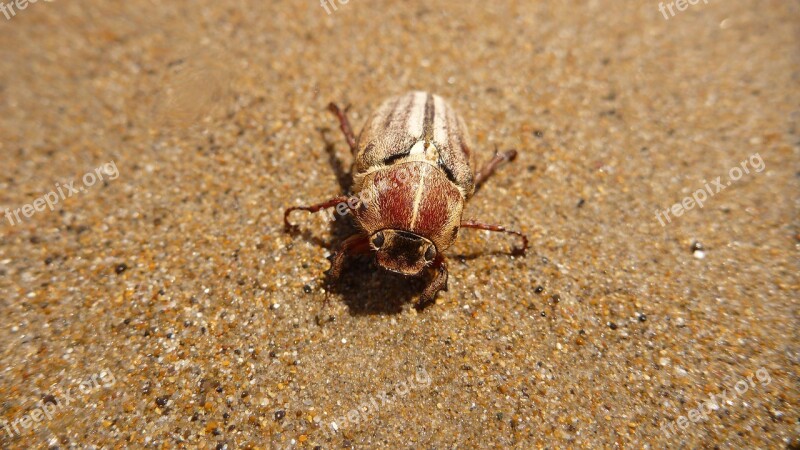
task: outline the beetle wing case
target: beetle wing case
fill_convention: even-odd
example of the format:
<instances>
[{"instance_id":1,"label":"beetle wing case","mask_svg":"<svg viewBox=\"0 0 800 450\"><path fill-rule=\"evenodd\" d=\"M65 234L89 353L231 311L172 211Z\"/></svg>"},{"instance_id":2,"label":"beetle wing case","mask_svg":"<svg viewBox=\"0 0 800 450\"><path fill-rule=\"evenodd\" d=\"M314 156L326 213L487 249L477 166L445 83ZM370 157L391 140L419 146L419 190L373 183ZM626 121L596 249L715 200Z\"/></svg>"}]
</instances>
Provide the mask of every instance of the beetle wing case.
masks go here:
<instances>
[{"instance_id":1,"label":"beetle wing case","mask_svg":"<svg viewBox=\"0 0 800 450\"><path fill-rule=\"evenodd\" d=\"M454 185L460 190L465 201L471 197L475 189L472 159L474 158L470 138L464 122L451 106L440 96L422 92L412 92L386 100L374 111L365 124L358 138L356 156L353 170L355 191L360 190L365 176L369 173L397 163L416 161L424 161L439 168Z\"/></svg>"}]
</instances>

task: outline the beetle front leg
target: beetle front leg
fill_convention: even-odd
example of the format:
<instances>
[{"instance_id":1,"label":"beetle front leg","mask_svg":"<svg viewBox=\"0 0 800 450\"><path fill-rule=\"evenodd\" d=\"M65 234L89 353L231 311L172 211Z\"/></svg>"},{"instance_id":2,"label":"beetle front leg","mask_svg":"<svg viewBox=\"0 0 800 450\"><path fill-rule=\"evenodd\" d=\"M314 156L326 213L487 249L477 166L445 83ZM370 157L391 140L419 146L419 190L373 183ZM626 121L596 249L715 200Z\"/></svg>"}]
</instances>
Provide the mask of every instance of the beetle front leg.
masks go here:
<instances>
[{"instance_id":1,"label":"beetle front leg","mask_svg":"<svg viewBox=\"0 0 800 450\"><path fill-rule=\"evenodd\" d=\"M356 234L347 238L342 244L340 248L333 255L331 261L331 266L326 273L331 281L336 281L339 277L341 273L346 257L352 255L369 253L371 249L369 242L369 237L361 234Z\"/></svg>"},{"instance_id":2,"label":"beetle front leg","mask_svg":"<svg viewBox=\"0 0 800 450\"><path fill-rule=\"evenodd\" d=\"M422 307L434 301L436 294L440 291L448 291L448 273L446 260L443 255L439 254L430 267L436 271L434 277L424 290L418 302L418 307Z\"/></svg>"},{"instance_id":3,"label":"beetle front leg","mask_svg":"<svg viewBox=\"0 0 800 450\"><path fill-rule=\"evenodd\" d=\"M342 195L321 203L308 206L297 206L286 209L284 213L284 223L287 230L291 229L292 225L289 221L289 216L293 211L298 210L309 211L307 212L315 213L323 209L336 206L339 204L343 203L347 206L348 196Z\"/></svg>"},{"instance_id":4,"label":"beetle front leg","mask_svg":"<svg viewBox=\"0 0 800 450\"><path fill-rule=\"evenodd\" d=\"M335 103L331 102L328 106L328 109L336 115L340 123L340 128L345 136L345 138L354 156L356 155L356 139L346 114L347 108L343 110L338 107Z\"/></svg>"},{"instance_id":5,"label":"beetle front leg","mask_svg":"<svg viewBox=\"0 0 800 450\"><path fill-rule=\"evenodd\" d=\"M501 163L508 161L513 161L517 155L517 151L513 149L500 153L496 152L492 159L483 166L477 173L475 177L475 184L476 190L490 177Z\"/></svg>"},{"instance_id":6,"label":"beetle front leg","mask_svg":"<svg viewBox=\"0 0 800 450\"><path fill-rule=\"evenodd\" d=\"M517 231L509 230L502 226L482 223L471 220L461 222L460 228L470 228L512 234L516 235L522 238L523 242L522 248L515 248L512 254L517 255L524 255L528 247L528 240L527 236Z\"/></svg>"}]
</instances>

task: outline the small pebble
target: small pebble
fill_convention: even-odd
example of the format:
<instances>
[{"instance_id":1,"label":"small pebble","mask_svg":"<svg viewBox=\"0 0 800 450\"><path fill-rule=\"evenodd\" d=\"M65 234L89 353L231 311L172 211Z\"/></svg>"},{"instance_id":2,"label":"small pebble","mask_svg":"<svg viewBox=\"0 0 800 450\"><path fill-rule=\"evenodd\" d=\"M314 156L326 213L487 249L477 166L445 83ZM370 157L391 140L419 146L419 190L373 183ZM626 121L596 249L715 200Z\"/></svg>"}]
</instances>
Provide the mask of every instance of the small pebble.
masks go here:
<instances>
[{"instance_id":1,"label":"small pebble","mask_svg":"<svg viewBox=\"0 0 800 450\"><path fill-rule=\"evenodd\" d=\"M161 396L156 398L155 401L157 406L161 408L165 407L167 404L169 400L169 396L165 395L166 396Z\"/></svg>"},{"instance_id":2,"label":"small pebble","mask_svg":"<svg viewBox=\"0 0 800 450\"><path fill-rule=\"evenodd\" d=\"M705 253L703 245L700 242L694 241L691 247L691 251L693 252L693 256L698 259L702 259L705 257Z\"/></svg>"}]
</instances>

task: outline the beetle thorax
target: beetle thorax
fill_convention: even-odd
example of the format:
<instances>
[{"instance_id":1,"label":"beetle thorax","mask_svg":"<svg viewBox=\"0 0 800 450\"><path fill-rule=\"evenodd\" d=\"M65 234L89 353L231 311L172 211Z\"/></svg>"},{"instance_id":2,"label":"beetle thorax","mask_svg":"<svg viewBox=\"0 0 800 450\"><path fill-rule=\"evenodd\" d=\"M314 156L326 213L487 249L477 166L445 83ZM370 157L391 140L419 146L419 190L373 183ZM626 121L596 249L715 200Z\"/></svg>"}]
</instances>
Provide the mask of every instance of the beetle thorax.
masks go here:
<instances>
[{"instance_id":1,"label":"beetle thorax","mask_svg":"<svg viewBox=\"0 0 800 450\"><path fill-rule=\"evenodd\" d=\"M461 192L438 168L427 162L417 161L392 165L369 173L355 187L363 205L354 214L357 224L369 235L381 230L397 230L415 234L432 242L439 253L451 246L456 239L465 200Z\"/></svg>"}]
</instances>

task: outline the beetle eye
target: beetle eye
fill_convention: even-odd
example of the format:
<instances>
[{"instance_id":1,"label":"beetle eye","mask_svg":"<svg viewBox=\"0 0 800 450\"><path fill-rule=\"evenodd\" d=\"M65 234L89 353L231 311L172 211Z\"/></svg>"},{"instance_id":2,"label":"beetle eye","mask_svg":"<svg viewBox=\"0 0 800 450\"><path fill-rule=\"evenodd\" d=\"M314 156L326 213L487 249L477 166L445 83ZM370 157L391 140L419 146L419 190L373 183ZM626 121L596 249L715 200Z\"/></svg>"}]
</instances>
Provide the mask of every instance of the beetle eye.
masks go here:
<instances>
[{"instance_id":1,"label":"beetle eye","mask_svg":"<svg viewBox=\"0 0 800 450\"><path fill-rule=\"evenodd\" d=\"M436 256L436 250L434 246L430 245L426 251L424 257L427 261L432 261Z\"/></svg>"},{"instance_id":2,"label":"beetle eye","mask_svg":"<svg viewBox=\"0 0 800 450\"><path fill-rule=\"evenodd\" d=\"M384 243L385 239L383 233L380 231L373 236L372 241L373 245L377 248L380 248Z\"/></svg>"}]
</instances>

